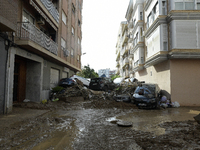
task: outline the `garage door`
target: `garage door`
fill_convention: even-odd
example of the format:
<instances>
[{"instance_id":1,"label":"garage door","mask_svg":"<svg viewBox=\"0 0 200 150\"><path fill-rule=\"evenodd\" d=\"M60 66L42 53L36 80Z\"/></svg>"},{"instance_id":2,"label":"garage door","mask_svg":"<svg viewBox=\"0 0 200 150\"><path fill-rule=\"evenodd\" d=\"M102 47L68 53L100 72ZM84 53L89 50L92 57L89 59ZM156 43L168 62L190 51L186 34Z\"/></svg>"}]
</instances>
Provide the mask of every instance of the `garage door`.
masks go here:
<instances>
[{"instance_id":1,"label":"garage door","mask_svg":"<svg viewBox=\"0 0 200 150\"><path fill-rule=\"evenodd\" d=\"M56 87L59 81L59 70L51 68L50 77L50 88L52 88Z\"/></svg>"},{"instance_id":2,"label":"garage door","mask_svg":"<svg viewBox=\"0 0 200 150\"><path fill-rule=\"evenodd\" d=\"M62 78L68 78L68 73L67 72L63 72L62 74Z\"/></svg>"}]
</instances>

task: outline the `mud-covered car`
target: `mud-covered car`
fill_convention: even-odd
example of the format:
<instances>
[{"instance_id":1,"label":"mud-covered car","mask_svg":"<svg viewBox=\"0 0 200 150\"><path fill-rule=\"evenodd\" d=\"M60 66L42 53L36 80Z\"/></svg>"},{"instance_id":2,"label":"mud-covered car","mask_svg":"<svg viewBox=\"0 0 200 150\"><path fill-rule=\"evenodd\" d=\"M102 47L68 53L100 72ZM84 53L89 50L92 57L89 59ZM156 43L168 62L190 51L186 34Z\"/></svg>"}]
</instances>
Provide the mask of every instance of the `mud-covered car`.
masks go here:
<instances>
[{"instance_id":1,"label":"mud-covered car","mask_svg":"<svg viewBox=\"0 0 200 150\"><path fill-rule=\"evenodd\" d=\"M142 83L141 85L137 87L133 95L134 99L134 102L138 108L144 108L142 107L149 108L155 108L159 107L160 95L160 89L158 85L156 84L152 84Z\"/></svg>"},{"instance_id":2,"label":"mud-covered car","mask_svg":"<svg viewBox=\"0 0 200 150\"><path fill-rule=\"evenodd\" d=\"M100 91L109 91L114 89L116 85L110 78L104 77L101 77L97 78L92 78L89 85L89 89Z\"/></svg>"},{"instance_id":3,"label":"mud-covered car","mask_svg":"<svg viewBox=\"0 0 200 150\"><path fill-rule=\"evenodd\" d=\"M70 78L62 78L62 80L61 78L58 84L58 85L62 87L66 87L71 86L76 84L76 81Z\"/></svg>"}]
</instances>

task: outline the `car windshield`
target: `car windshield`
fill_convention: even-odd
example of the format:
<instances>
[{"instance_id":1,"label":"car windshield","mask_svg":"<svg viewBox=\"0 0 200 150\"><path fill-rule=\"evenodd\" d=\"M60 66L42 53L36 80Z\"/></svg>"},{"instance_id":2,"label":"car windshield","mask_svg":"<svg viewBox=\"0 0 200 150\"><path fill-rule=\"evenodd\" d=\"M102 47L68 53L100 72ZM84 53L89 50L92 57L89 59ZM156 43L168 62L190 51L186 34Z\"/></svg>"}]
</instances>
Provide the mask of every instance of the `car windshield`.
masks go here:
<instances>
[{"instance_id":1,"label":"car windshield","mask_svg":"<svg viewBox=\"0 0 200 150\"><path fill-rule=\"evenodd\" d=\"M100 82L101 78L95 78L91 79L90 83L91 82Z\"/></svg>"},{"instance_id":2,"label":"car windshield","mask_svg":"<svg viewBox=\"0 0 200 150\"><path fill-rule=\"evenodd\" d=\"M142 85L141 87L139 86L136 88L135 93L138 94L142 95L149 94L155 94L155 85Z\"/></svg>"}]
</instances>

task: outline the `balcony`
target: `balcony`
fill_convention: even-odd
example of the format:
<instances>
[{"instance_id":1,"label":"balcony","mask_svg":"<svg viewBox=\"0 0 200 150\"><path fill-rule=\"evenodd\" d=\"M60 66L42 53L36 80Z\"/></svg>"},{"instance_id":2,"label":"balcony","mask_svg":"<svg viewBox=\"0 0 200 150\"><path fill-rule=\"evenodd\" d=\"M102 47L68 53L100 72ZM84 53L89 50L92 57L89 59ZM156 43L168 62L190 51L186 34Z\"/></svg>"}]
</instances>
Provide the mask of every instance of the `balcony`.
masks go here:
<instances>
[{"instance_id":1,"label":"balcony","mask_svg":"<svg viewBox=\"0 0 200 150\"><path fill-rule=\"evenodd\" d=\"M120 63L118 62L116 62L116 67L119 68L120 67Z\"/></svg>"},{"instance_id":2,"label":"balcony","mask_svg":"<svg viewBox=\"0 0 200 150\"><path fill-rule=\"evenodd\" d=\"M119 60L120 56L120 50L118 48L117 53L116 57L117 55L116 60L116 61Z\"/></svg>"},{"instance_id":3,"label":"balcony","mask_svg":"<svg viewBox=\"0 0 200 150\"><path fill-rule=\"evenodd\" d=\"M59 14L57 10L51 0L40 0L45 7L53 17L56 21L58 24L59 20Z\"/></svg>"},{"instance_id":4,"label":"balcony","mask_svg":"<svg viewBox=\"0 0 200 150\"><path fill-rule=\"evenodd\" d=\"M121 50L121 55L124 56L128 51L129 46L128 48L128 46L124 46Z\"/></svg>"},{"instance_id":5,"label":"balcony","mask_svg":"<svg viewBox=\"0 0 200 150\"><path fill-rule=\"evenodd\" d=\"M121 67L125 68L127 64L128 66L129 64L129 60L127 56L123 61L123 66Z\"/></svg>"},{"instance_id":6,"label":"balcony","mask_svg":"<svg viewBox=\"0 0 200 150\"><path fill-rule=\"evenodd\" d=\"M124 33L124 35L122 40L122 44L123 46L126 42L127 44L127 42L129 38L128 39L128 34L126 30Z\"/></svg>"},{"instance_id":7,"label":"balcony","mask_svg":"<svg viewBox=\"0 0 200 150\"><path fill-rule=\"evenodd\" d=\"M48 51L54 54L55 55L57 55L58 51L58 47L57 43L56 43L49 37L41 31L34 25L30 23L26 22L24 23L18 23L17 26L17 33L16 37L18 38L18 41L16 41L17 44L21 46L24 46L24 48L31 47L37 50L40 50L40 52L46 53L45 51L41 50L41 47ZM40 47L38 47L39 45Z\"/></svg>"},{"instance_id":8,"label":"balcony","mask_svg":"<svg viewBox=\"0 0 200 150\"><path fill-rule=\"evenodd\" d=\"M129 59L134 59L134 54L129 54Z\"/></svg>"},{"instance_id":9,"label":"balcony","mask_svg":"<svg viewBox=\"0 0 200 150\"><path fill-rule=\"evenodd\" d=\"M130 21L128 25L128 28L131 29L133 28L133 21Z\"/></svg>"}]
</instances>

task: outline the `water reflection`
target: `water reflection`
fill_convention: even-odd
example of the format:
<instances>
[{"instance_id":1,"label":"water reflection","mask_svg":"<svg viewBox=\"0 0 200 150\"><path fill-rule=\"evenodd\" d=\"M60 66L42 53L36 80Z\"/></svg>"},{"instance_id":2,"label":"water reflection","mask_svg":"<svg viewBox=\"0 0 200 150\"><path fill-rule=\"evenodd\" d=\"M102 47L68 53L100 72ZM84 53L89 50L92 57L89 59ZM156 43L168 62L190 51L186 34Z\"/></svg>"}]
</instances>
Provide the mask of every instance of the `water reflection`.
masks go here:
<instances>
[{"instance_id":1,"label":"water reflection","mask_svg":"<svg viewBox=\"0 0 200 150\"><path fill-rule=\"evenodd\" d=\"M184 108L167 108L169 109L157 110L138 110L131 113L130 113L116 117L116 119L122 119L120 120L126 121L133 122L133 126L132 129L135 130L140 130L146 132L150 132L156 136L161 135L166 133L164 128L160 127L159 124L166 122L178 121L193 120L194 115L194 111L196 113L198 112L199 114L199 111L185 110Z\"/></svg>"}]
</instances>

